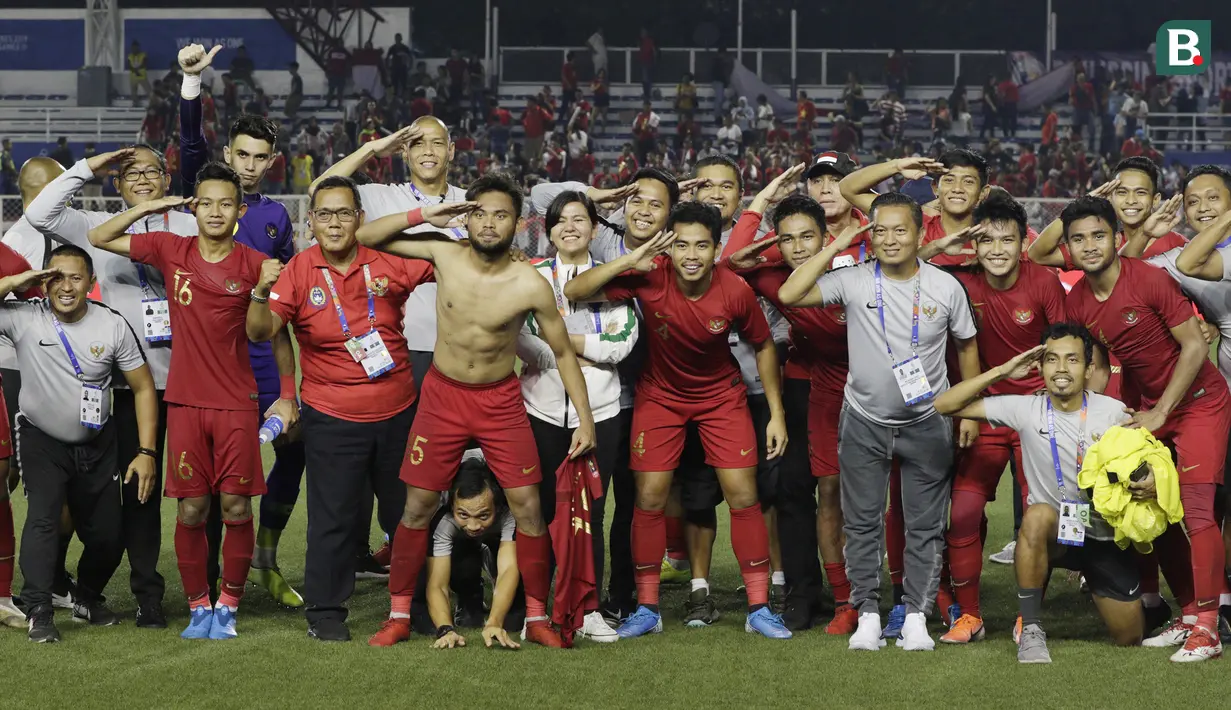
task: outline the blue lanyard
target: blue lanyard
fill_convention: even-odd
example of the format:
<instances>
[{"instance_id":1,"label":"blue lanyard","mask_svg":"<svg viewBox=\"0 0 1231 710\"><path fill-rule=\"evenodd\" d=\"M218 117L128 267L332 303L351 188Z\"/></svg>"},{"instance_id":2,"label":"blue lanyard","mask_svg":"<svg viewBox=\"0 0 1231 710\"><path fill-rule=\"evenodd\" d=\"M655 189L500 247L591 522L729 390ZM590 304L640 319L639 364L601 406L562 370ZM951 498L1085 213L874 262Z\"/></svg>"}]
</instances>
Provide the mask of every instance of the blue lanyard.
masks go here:
<instances>
[{"instance_id":1,"label":"blue lanyard","mask_svg":"<svg viewBox=\"0 0 1231 710\"><path fill-rule=\"evenodd\" d=\"M1224 239L1215 246L1216 249L1221 249L1226 247L1231 244L1231 236Z\"/></svg>"},{"instance_id":2,"label":"blue lanyard","mask_svg":"<svg viewBox=\"0 0 1231 710\"><path fill-rule=\"evenodd\" d=\"M863 263L866 258L866 241L861 241L859 247L859 263Z\"/></svg>"},{"instance_id":3,"label":"blue lanyard","mask_svg":"<svg viewBox=\"0 0 1231 710\"><path fill-rule=\"evenodd\" d=\"M562 318L567 315L567 309L565 300L562 293L562 285L559 283L557 271L557 260L553 258L551 264L552 285L558 310ZM602 334L603 330L600 313L600 307L595 302L588 305L591 310L597 334ZM593 269L595 262L591 256L589 267Z\"/></svg>"},{"instance_id":4,"label":"blue lanyard","mask_svg":"<svg viewBox=\"0 0 1231 710\"><path fill-rule=\"evenodd\" d=\"M412 193L419 202L423 205L443 204L445 201L445 196L441 196L437 202L430 202L431 198L424 195L411 181L407 183ZM466 235L461 232L458 228L454 227L448 229L459 239L464 239Z\"/></svg>"},{"instance_id":5,"label":"blue lanyard","mask_svg":"<svg viewBox=\"0 0 1231 710\"><path fill-rule=\"evenodd\" d=\"M1060 495L1062 500L1066 499L1062 470L1055 431L1054 413L1050 396L1046 400L1046 408L1050 446L1054 469L1057 480ZM1080 427L1077 444L1077 474L1081 471L1085 450L1085 434L1088 411L1088 400L1087 395L1083 390L1082 403L1080 414Z\"/></svg>"},{"instance_id":6,"label":"blue lanyard","mask_svg":"<svg viewBox=\"0 0 1231 710\"><path fill-rule=\"evenodd\" d=\"M325 267L322 271L325 280L330 292L333 304L340 322L343 334L348 340L354 338L350 329L349 323L343 310L335 285L329 272L329 268ZM370 266L364 263L363 268L367 296L368 318L371 330L376 330L376 322L374 306L375 302L375 295L371 287Z\"/></svg>"},{"instance_id":7,"label":"blue lanyard","mask_svg":"<svg viewBox=\"0 0 1231 710\"><path fill-rule=\"evenodd\" d=\"M146 267L144 263L134 261L138 276L140 286L143 292L143 296L148 300L151 294L156 295L153 291L148 278ZM170 231L169 220L169 214L163 213L164 231ZM136 234L135 225L131 225L127 231L130 234ZM148 222L148 217L145 224L145 231L149 233Z\"/></svg>"},{"instance_id":8,"label":"blue lanyard","mask_svg":"<svg viewBox=\"0 0 1231 710\"><path fill-rule=\"evenodd\" d=\"M77 377L80 381L84 382L85 378L84 374L82 370L58 318L53 314L51 317L55 329L67 353L68 357Z\"/></svg>"},{"instance_id":9,"label":"blue lanyard","mask_svg":"<svg viewBox=\"0 0 1231 710\"><path fill-rule=\"evenodd\" d=\"M881 326L887 349L891 362L894 362L893 352L888 340L886 324L884 313L883 292L881 269L879 261L874 264L874 277L876 305ZM919 322L922 272L921 268L916 274L913 298L911 348L913 356L917 356L917 350L919 342Z\"/></svg>"}]
</instances>

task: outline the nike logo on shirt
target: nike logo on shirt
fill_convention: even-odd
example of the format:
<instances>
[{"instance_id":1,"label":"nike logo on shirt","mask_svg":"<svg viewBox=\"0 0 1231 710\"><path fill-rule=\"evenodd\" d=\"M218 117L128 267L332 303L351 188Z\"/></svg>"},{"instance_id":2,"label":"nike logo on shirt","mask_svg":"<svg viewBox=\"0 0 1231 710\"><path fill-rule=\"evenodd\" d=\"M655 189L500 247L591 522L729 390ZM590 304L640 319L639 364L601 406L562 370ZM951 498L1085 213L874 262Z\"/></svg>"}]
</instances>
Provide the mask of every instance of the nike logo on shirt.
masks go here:
<instances>
[{"instance_id":1,"label":"nike logo on shirt","mask_svg":"<svg viewBox=\"0 0 1231 710\"><path fill-rule=\"evenodd\" d=\"M39 345L41 346L48 347L55 347L57 343L51 342L45 342L40 339L39 341Z\"/></svg>"}]
</instances>

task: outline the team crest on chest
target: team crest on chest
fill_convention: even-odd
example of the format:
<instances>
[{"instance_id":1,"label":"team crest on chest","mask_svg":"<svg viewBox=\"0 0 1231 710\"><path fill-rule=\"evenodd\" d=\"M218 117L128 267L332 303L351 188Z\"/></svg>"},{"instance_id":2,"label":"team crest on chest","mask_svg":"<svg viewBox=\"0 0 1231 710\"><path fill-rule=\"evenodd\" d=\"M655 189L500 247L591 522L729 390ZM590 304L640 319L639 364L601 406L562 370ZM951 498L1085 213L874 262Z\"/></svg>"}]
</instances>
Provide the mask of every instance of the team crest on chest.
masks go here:
<instances>
[{"instance_id":1,"label":"team crest on chest","mask_svg":"<svg viewBox=\"0 0 1231 710\"><path fill-rule=\"evenodd\" d=\"M275 239L277 236L277 226L273 223L267 223L266 228L266 232L267 236L271 239Z\"/></svg>"},{"instance_id":2,"label":"team crest on chest","mask_svg":"<svg viewBox=\"0 0 1231 710\"><path fill-rule=\"evenodd\" d=\"M1133 326L1140 320L1137 311L1132 308L1126 308L1121 311L1121 318L1126 325Z\"/></svg>"},{"instance_id":3,"label":"team crest on chest","mask_svg":"<svg viewBox=\"0 0 1231 710\"><path fill-rule=\"evenodd\" d=\"M92 357L96 360L100 360L103 356L105 352L105 347L103 343L96 340L89 345L89 351Z\"/></svg>"},{"instance_id":4,"label":"team crest on chest","mask_svg":"<svg viewBox=\"0 0 1231 710\"><path fill-rule=\"evenodd\" d=\"M309 293L309 302L316 307L323 307L325 303L325 295L324 291L321 287L317 286L311 289Z\"/></svg>"},{"instance_id":5,"label":"team crest on chest","mask_svg":"<svg viewBox=\"0 0 1231 710\"><path fill-rule=\"evenodd\" d=\"M847 322L847 316L844 308L841 307L835 310L834 316L836 321L841 324L845 325Z\"/></svg>"},{"instance_id":6,"label":"team crest on chest","mask_svg":"<svg viewBox=\"0 0 1231 710\"><path fill-rule=\"evenodd\" d=\"M934 320L938 311L937 305L933 303L929 304L921 304L921 311L925 318L929 322Z\"/></svg>"},{"instance_id":7,"label":"team crest on chest","mask_svg":"<svg viewBox=\"0 0 1231 710\"><path fill-rule=\"evenodd\" d=\"M712 334L719 334L725 331L728 325L728 321L725 318L718 317L714 318L711 318L708 323L708 328Z\"/></svg>"},{"instance_id":8,"label":"team crest on chest","mask_svg":"<svg viewBox=\"0 0 1231 710\"><path fill-rule=\"evenodd\" d=\"M372 279L372 280L368 285L375 295L379 297L383 297L387 294L389 286L389 279L385 276L379 276Z\"/></svg>"},{"instance_id":9,"label":"team crest on chest","mask_svg":"<svg viewBox=\"0 0 1231 710\"><path fill-rule=\"evenodd\" d=\"M243 285L238 280L229 278L224 281L224 286L227 291L232 294L239 293Z\"/></svg>"},{"instance_id":10,"label":"team crest on chest","mask_svg":"<svg viewBox=\"0 0 1231 710\"><path fill-rule=\"evenodd\" d=\"M1027 325L1033 321L1034 315L1031 309L1027 308L1019 308L1014 310L1013 315L1015 322L1020 325Z\"/></svg>"}]
</instances>

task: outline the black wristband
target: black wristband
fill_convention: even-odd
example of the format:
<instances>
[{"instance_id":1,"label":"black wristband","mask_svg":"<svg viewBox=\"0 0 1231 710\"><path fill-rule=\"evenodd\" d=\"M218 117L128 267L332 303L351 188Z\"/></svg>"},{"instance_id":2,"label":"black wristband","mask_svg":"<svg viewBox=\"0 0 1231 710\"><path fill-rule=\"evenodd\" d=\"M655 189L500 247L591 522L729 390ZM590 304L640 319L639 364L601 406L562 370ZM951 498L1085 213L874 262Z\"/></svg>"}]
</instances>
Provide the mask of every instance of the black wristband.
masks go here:
<instances>
[{"instance_id":1,"label":"black wristband","mask_svg":"<svg viewBox=\"0 0 1231 710\"><path fill-rule=\"evenodd\" d=\"M442 638L450 633L454 632L454 627L451 625L443 625L436 628L436 638L438 639Z\"/></svg>"},{"instance_id":2,"label":"black wristband","mask_svg":"<svg viewBox=\"0 0 1231 710\"><path fill-rule=\"evenodd\" d=\"M155 450L146 448L137 448L137 455L146 455L153 459L157 460L157 453Z\"/></svg>"}]
</instances>

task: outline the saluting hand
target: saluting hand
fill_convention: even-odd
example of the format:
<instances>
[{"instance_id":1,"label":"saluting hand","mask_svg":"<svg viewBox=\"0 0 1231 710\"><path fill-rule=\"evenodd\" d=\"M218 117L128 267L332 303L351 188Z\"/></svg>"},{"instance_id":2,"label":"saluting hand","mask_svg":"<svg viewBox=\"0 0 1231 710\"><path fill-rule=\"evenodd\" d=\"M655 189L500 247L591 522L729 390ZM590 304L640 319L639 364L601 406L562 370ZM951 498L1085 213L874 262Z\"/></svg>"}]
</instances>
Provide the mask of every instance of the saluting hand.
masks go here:
<instances>
[{"instance_id":1,"label":"saluting hand","mask_svg":"<svg viewBox=\"0 0 1231 710\"><path fill-rule=\"evenodd\" d=\"M96 174L108 165L122 161L134 155L137 150L132 147L127 147L113 151L105 152L96 154L88 158L86 162L92 173Z\"/></svg>"},{"instance_id":2,"label":"saluting hand","mask_svg":"<svg viewBox=\"0 0 1231 710\"><path fill-rule=\"evenodd\" d=\"M604 189L591 187L587 191L587 196L596 204L610 206L622 204L626 199L638 193L639 188L636 182L617 188Z\"/></svg>"},{"instance_id":3,"label":"saluting hand","mask_svg":"<svg viewBox=\"0 0 1231 710\"><path fill-rule=\"evenodd\" d=\"M473 201L453 202L436 204L423 207L421 213L424 220L434 226L442 229L457 225L455 220L468 214L478 208L478 203Z\"/></svg>"},{"instance_id":4,"label":"saluting hand","mask_svg":"<svg viewBox=\"0 0 1231 710\"><path fill-rule=\"evenodd\" d=\"M422 127L412 124L379 139L372 141L368 144L378 157L388 157L398 150L412 143L423 136Z\"/></svg>"},{"instance_id":5,"label":"saluting hand","mask_svg":"<svg viewBox=\"0 0 1231 710\"><path fill-rule=\"evenodd\" d=\"M1152 213L1143 224L1143 230L1148 237L1155 239L1163 237L1178 225L1183 214L1179 209L1184 195L1178 193L1171 198L1162 202Z\"/></svg>"},{"instance_id":6,"label":"saluting hand","mask_svg":"<svg viewBox=\"0 0 1231 710\"><path fill-rule=\"evenodd\" d=\"M756 241L741 249L727 258L728 265L734 270L749 270L767 261L766 257L762 256L762 252L768 249L777 243L777 236Z\"/></svg>"},{"instance_id":7,"label":"saluting hand","mask_svg":"<svg viewBox=\"0 0 1231 710\"><path fill-rule=\"evenodd\" d=\"M631 268L640 272L647 273L657 268L654 259L668 250L675 239L675 232L665 230L660 232L629 254L633 261Z\"/></svg>"},{"instance_id":8,"label":"saluting hand","mask_svg":"<svg viewBox=\"0 0 1231 710\"><path fill-rule=\"evenodd\" d=\"M43 269L41 270L31 270L18 274L7 277L1 280L7 282L7 292L10 293L18 291L23 291L38 287L42 287L47 280L53 277L57 276L61 273L59 269Z\"/></svg>"},{"instance_id":9,"label":"saluting hand","mask_svg":"<svg viewBox=\"0 0 1231 710\"><path fill-rule=\"evenodd\" d=\"M836 247L839 252L849 249L859 235L865 233L874 226L874 222L870 222L857 228L853 227L847 229L833 239L829 246Z\"/></svg>"}]
</instances>

